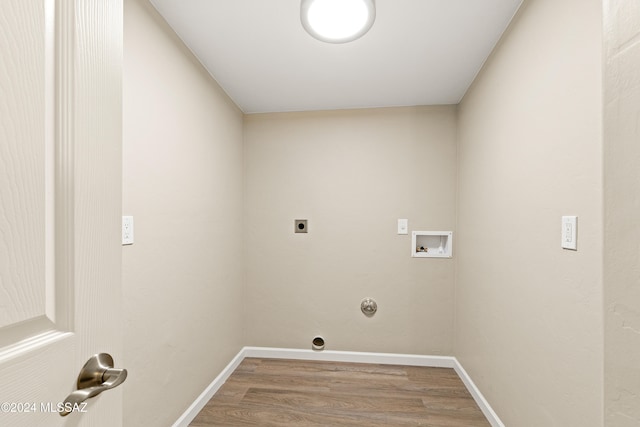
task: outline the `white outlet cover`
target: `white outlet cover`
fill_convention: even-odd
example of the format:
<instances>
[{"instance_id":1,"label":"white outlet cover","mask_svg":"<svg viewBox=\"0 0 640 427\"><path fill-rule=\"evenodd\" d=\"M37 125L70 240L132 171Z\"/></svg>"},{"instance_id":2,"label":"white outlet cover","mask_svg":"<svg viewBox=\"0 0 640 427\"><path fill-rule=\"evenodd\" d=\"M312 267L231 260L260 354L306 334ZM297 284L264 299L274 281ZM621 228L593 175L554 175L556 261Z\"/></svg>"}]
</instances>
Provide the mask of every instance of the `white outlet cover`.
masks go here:
<instances>
[{"instance_id":1,"label":"white outlet cover","mask_svg":"<svg viewBox=\"0 0 640 427\"><path fill-rule=\"evenodd\" d=\"M408 219L398 219L397 228L397 234L402 235L407 235L408 233Z\"/></svg>"},{"instance_id":2,"label":"white outlet cover","mask_svg":"<svg viewBox=\"0 0 640 427\"><path fill-rule=\"evenodd\" d=\"M130 245L134 243L134 227L133 216L122 216L122 245Z\"/></svg>"},{"instance_id":3,"label":"white outlet cover","mask_svg":"<svg viewBox=\"0 0 640 427\"><path fill-rule=\"evenodd\" d=\"M562 216L561 244L563 249L577 250L577 216Z\"/></svg>"}]
</instances>

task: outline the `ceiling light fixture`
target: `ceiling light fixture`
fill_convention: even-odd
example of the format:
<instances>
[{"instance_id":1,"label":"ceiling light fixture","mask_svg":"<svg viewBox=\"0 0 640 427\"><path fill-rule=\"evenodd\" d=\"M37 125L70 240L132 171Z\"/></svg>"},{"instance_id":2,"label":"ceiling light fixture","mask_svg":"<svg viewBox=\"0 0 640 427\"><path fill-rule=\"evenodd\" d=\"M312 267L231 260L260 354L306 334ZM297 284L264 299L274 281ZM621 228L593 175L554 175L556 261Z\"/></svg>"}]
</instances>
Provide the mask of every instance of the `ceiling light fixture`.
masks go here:
<instances>
[{"instance_id":1,"label":"ceiling light fixture","mask_svg":"<svg viewBox=\"0 0 640 427\"><path fill-rule=\"evenodd\" d=\"M356 40L366 34L373 24L375 19L375 9L374 0L301 0L301 22L306 31L316 39L330 43L344 43Z\"/></svg>"}]
</instances>

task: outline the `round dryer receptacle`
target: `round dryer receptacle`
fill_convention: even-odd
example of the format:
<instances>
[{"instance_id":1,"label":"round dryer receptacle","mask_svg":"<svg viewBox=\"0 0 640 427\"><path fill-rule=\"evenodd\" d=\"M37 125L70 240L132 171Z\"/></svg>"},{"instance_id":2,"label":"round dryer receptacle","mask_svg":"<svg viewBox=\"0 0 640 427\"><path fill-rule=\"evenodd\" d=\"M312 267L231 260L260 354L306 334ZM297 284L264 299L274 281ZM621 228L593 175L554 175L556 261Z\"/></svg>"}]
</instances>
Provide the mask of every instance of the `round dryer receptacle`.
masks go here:
<instances>
[{"instance_id":1,"label":"round dryer receptacle","mask_svg":"<svg viewBox=\"0 0 640 427\"><path fill-rule=\"evenodd\" d=\"M373 316L377 311L378 307L376 302L374 299L370 298L364 298L361 302L361 309L362 313L369 317Z\"/></svg>"}]
</instances>

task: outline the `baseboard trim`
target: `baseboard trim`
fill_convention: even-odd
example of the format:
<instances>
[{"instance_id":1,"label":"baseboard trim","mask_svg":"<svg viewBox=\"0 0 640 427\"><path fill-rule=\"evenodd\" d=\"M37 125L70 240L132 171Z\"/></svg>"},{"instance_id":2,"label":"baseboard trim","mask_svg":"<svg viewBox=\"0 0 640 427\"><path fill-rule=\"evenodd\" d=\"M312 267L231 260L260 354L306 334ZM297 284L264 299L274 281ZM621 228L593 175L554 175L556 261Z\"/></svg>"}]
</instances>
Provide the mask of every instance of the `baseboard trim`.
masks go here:
<instances>
[{"instance_id":1,"label":"baseboard trim","mask_svg":"<svg viewBox=\"0 0 640 427\"><path fill-rule=\"evenodd\" d=\"M476 403L483 413L491 425L493 427L506 427L499 418L488 402L484 397L471 378L456 358L455 358L455 364L454 369L465 385L467 389L474 399Z\"/></svg>"},{"instance_id":2,"label":"baseboard trim","mask_svg":"<svg viewBox=\"0 0 640 427\"><path fill-rule=\"evenodd\" d=\"M173 425L173 427L188 427L198 414L202 410L206 404L215 394L218 390L226 381L242 361L245 358L244 353L244 349L242 349L203 392L198 397L180 417Z\"/></svg>"},{"instance_id":3,"label":"baseboard trim","mask_svg":"<svg viewBox=\"0 0 640 427\"><path fill-rule=\"evenodd\" d=\"M320 351L297 349L269 348L260 347L244 347L245 357L271 358L278 359L312 360L323 361L366 363L437 367L455 368L456 361L455 358L446 356L428 356L400 354L336 351L326 350Z\"/></svg>"},{"instance_id":4,"label":"baseboard trim","mask_svg":"<svg viewBox=\"0 0 640 427\"><path fill-rule=\"evenodd\" d=\"M187 427L242 361L246 357L305 360L363 363L388 364L414 366L453 368L461 379L492 427L505 427L475 384L456 358L448 356L433 356L402 354L332 351L328 350L320 351L297 349L257 347L244 347L172 426L175 427Z\"/></svg>"}]
</instances>

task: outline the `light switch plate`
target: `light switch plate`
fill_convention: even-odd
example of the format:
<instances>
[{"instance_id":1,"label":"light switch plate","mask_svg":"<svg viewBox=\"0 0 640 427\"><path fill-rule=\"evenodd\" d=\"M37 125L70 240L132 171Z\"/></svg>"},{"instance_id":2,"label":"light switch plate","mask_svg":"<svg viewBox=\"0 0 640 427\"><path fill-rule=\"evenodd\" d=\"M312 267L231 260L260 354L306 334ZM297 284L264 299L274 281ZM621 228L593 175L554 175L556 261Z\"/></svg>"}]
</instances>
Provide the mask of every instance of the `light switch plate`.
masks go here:
<instances>
[{"instance_id":1,"label":"light switch plate","mask_svg":"<svg viewBox=\"0 0 640 427\"><path fill-rule=\"evenodd\" d=\"M408 219L398 219L397 228L397 234L401 235L405 235L408 234Z\"/></svg>"},{"instance_id":2,"label":"light switch plate","mask_svg":"<svg viewBox=\"0 0 640 427\"><path fill-rule=\"evenodd\" d=\"M134 235L133 220L133 216L122 216L122 245L130 245L134 243Z\"/></svg>"},{"instance_id":3,"label":"light switch plate","mask_svg":"<svg viewBox=\"0 0 640 427\"><path fill-rule=\"evenodd\" d=\"M562 232L561 230L562 238L562 249L577 250L577 216L563 216L562 219Z\"/></svg>"}]
</instances>

